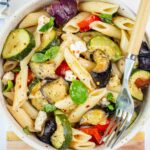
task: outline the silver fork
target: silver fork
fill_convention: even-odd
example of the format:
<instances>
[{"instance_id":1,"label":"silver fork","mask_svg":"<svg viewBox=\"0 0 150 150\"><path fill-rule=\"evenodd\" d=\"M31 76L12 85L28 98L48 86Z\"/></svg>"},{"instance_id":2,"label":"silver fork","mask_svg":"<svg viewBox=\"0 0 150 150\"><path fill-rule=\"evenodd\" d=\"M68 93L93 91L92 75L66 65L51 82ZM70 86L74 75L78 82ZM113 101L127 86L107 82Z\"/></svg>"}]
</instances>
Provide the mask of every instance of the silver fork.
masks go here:
<instances>
[{"instance_id":1,"label":"silver fork","mask_svg":"<svg viewBox=\"0 0 150 150\"><path fill-rule=\"evenodd\" d=\"M133 100L131 96L129 91L129 87L128 83L131 72L138 54L139 54L140 47L142 42L146 26L150 12L150 0L141 0L140 8L139 9L134 27L131 37L128 49L129 54L125 62L125 68L123 82L123 86L121 91L117 99L116 104L116 113L112 120L111 121L109 126L104 134L104 135L100 142L104 141L106 147L108 147L113 148L114 146L119 140L122 136L125 130L126 130L130 123L134 110L134 105Z\"/></svg>"}]
</instances>

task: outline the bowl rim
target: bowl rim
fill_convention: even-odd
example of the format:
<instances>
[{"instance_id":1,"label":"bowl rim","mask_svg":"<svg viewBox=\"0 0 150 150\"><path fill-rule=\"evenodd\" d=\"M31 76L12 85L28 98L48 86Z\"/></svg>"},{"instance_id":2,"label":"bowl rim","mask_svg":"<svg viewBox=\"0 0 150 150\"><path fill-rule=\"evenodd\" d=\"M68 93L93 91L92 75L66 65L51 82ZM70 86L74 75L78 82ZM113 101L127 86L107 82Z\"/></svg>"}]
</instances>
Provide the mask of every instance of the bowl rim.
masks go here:
<instances>
[{"instance_id":1,"label":"bowl rim","mask_svg":"<svg viewBox=\"0 0 150 150\"><path fill-rule=\"evenodd\" d=\"M44 149L42 150L54 149L53 147L46 145L48 144L44 144L38 140L38 142L35 142L32 137L33 136L27 136L23 131L19 130L20 126L19 125L11 115L8 111L5 104L4 99L2 92L0 92L0 99L1 99L0 103L0 107L4 113L5 117L6 116L8 121L11 125L16 134L26 143L31 146L37 149ZM128 130L125 132L129 132L125 136L115 147L116 148L118 148L129 141L139 130L141 128L145 125L145 123L150 117L150 111L148 111L148 109L150 106L150 101L148 104L148 101L146 105L146 103L144 104L146 109L143 110L143 113L140 113L138 118L140 119L138 120L136 120L134 124L131 126L135 125L133 126L131 131L130 133ZM43 0L41 3L40 0L29 0L31 1L27 3L16 11L6 22L5 26L3 30L0 34L0 43L2 43L4 44L5 39L2 38L5 33L6 33L7 29L11 28L11 29L15 27L10 23L14 23L14 19L18 18L21 20L23 17L19 14L21 14L30 8L38 3L40 3L40 5L44 5L51 1L49 0ZM113 0L115 1L126 10L132 14L132 17L135 17L136 15L133 10L126 5L125 2L118 0ZM149 98L150 96L150 88L149 88L147 97ZM0 61L1 69L2 67L2 58ZM0 90L1 88L1 80L0 82ZM95 149L99 149L100 147L96 147ZM102 0L105 1L105 2L111 0ZM140 117L144 116L143 119ZM103 147L101 147L102 148L103 150ZM36 10L35 8L34 10Z\"/></svg>"}]
</instances>

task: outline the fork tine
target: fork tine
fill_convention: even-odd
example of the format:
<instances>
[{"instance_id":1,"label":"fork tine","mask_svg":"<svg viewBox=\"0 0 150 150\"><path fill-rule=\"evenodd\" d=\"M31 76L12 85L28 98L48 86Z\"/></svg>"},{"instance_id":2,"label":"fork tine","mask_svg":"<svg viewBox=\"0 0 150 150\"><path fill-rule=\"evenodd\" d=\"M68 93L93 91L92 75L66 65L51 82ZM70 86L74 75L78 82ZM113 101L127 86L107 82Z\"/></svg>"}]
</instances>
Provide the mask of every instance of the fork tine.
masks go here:
<instances>
[{"instance_id":1,"label":"fork tine","mask_svg":"<svg viewBox=\"0 0 150 150\"><path fill-rule=\"evenodd\" d=\"M116 143L117 143L119 139L123 134L122 134L126 129L130 123L126 118L126 122L127 121L123 127L123 128L118 135L115 141L112 143L111 148L113 148Z\"/></svg>"},{"instance_id":2,"label":"fork tine","mask_svg":"<svg viewBox=\"0 0 150 150\"><path fill-rule=\"evenodd\" d=\"M116 118L116 123L108 137L106 142L105 143L106 146L108 146L111 142L115 134L115 131L118 127L119 126L122 119L122 116L123 114L121 110L119 110L117 114L116 112L116 116L117 120Z\"/></svg>"},{"instance_id":3,"label":"fork tine","mask_svg":"<svg viewBox=\"0 0 150 150\"><path fill-rule=\"evenodd\" d=\"M116 116L115 118L114 116L110 123L102 138L100 141L100 143L103 142L104 139L108 134L110 130L113 126L116 120Z\"/></svg>"},{"instance_id":4,"label":"fork tine","mask_svg":"<svg viewBox=\"0 0 150 150\"><path fill-rule=\"evenodd\" d=\"M117 136L119 132L122 132L120 131L124 126L122 125L125 125L127 119L128 113L124 112L122 112L122 116L121 117L119 126L118 126L116 131L112 138L111 137L112 140L106 145L109 147L111 145L114 140L116 141Z\"/></svg>"}]
</instances>

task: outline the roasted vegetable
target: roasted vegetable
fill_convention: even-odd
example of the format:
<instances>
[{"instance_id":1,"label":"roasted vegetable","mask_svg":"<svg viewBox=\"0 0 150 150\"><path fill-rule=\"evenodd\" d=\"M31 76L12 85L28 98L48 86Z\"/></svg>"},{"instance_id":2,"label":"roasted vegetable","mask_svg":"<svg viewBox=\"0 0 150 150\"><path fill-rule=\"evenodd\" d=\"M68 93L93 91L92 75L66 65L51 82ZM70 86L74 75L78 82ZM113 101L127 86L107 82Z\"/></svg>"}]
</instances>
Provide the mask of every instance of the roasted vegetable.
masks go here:
<instances>
[{"instance_id":1,"label":"roasted vegetable","mask_svg":"<svg viewBox=\"0 0 150 150\"><path fill-rule=\"evenodd\" d=\"M145 86L150 84L150 72L142 70L137 70L133 72L131 76L129 81L129 85L130 91L132 96L138 100L143 101L143 96L142 89L140 88L143 88L143 85ZM141 87L139 85L142 85Z\"/></svg>"},{"instance_id":2,"label":"roasted vegetable","mask_svg":"<svg viewBox=\"0 0 150 150\"><path fill-rule=\"evenodd\" d=\"M105 87L109 81L111 73L112 66L110 60L109 62L109 58L100 50L96 50L94 53L93 58L96 63L96 66L91 73L92 76L95 82L98 87Z\"/></svg>"},{"instance_id":3,"label":"roasted vegetable","mask_svg":"<svg viewBox=\"0 0 150 150\"><path fill-rule=\"evenodd\" d=\"M67 96L68 89L68 85L66 81L62 78L60 78L56 80L51 82L46 83L41 89L42 93L46 99L47 99L52 103L56 102L62 99L66 96Z\"/></svg>"},{"instance_id":4,"label":"roasted vegetable","mask_svg":"<svg viewBox=\"0 0 150 150\"><path fill-rule=\"evenodd\" d=\"M98 109L94 109L92 110L91 110L84 114L81 119L80 124L83 125L93 125L102 124L106 124L107 117L106 113L102 110Z\"/></svg>"},{"instance_id":5,"label":"roasted vegetable","mask_svg":"<svg viewBox=\"0 0 150 150\"><path fill-rule=\"evenodd\" d=\"M142 44L138 58L139 62L139 68L143 70L150 71L150 50L146 42L143 42Z\"/></svg>"},{"instance_id":6,"label":"roasted vegetable","mask_svg":"<svg viewBox=\"0 0 150 150\"><path fill-rule=\"evenodd\" d=\"M101 50L105 52L109 57L112 61L118 61L122 56L121 50L117 44L113 41L107 37L102 35L100 36L94 37L94 38L90 40L89 45L90 52L91 50L92 52L96 50Z\"/></svg>"},{"instance_id":7,"label":"roasted vegetable","mask_svg":"<svg viewBox=\"0 0 150 150\"><path fill-rule=\"evenodd\" d=\"M30 65L30 67L32 71L35 75L37 78L44 79L56 79L57 77L57 75L55 73L55 65L52 63L37 63L31 62Z\"/></svg>"},{"instance_id":8,"label":"roasted vegetable","mask_svg":"<svg viewBox=\"0 0 150 150\"><path fill-rule=\"evenodd\" d=\"M55 148L64 150L69 148L69 146L72 140L72 130L71 125L68 120L66 116L63 114L56 114L55 117L56 122L57 126L57 128L53 135L51 137L51 142L52 144Z\"/></svg>"},{"instance_id":9,"label":"roasted vegetable","mask_svg":"<svg viewBox=\"0 0 150 150\"><path fill-rule=\"evenodd\" d=\"M38 110L39 110L39 111L44 109L44 105L45 107L48 103L49 102L45 99L32 99L31 102L34 107Z\"/></svg>"},{"instance_id":10,"label":"roasted vegetable","mask_svg":"<svg viewBox=\"0 0 150 150\"><path fill-rule=\"evenodd\" d=\"M36 134L36 135L39 139L40 140L45 143L48 144L52 143L50 142L50 138L56 130L57 127L56 122L54 116L51 116L48 121L46 121L44 129L41 134Z\"/></svg>"},{"instance_id":11,"label":"roasted vegetable","mask_svg":"<svg viewBox=\"0 0 150 150\"><path fill-rule=\"evenodd\" d=\"M56 24L59 26L61 26L77 14L77 4L76 0L56 0L52 2L51 5L46 7L46 11L52 16L55 17Z\"/></svg>"},{"instance_id":12,"label":"roasted vegetable","mask_svg":"<svg viewBox=\"0 0 150 150\"><path fill-rule=\"evenodd\" d=\"M16 29L12 31L9 35L7 39L3 48L2 55L3 58L6 59L21 60L29 54L29 53L35 45L35 41L33 35L26 30L24 29Z\"/></svg>"}]
</instances>

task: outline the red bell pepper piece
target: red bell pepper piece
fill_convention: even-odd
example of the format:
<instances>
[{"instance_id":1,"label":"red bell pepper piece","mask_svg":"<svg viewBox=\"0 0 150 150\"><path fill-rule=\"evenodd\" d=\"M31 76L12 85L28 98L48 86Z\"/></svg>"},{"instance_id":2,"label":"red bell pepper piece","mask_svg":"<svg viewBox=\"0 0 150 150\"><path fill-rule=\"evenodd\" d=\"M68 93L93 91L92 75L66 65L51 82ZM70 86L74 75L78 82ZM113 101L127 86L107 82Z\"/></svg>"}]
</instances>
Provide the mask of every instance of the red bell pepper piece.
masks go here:
<instances>
[{"instance_id":1,"label":"red bell pepper piece","mask_svg":"<svg viewBox=\"0 0 150 150\"><path fill-rule=\"evenodd\" d=\"M105 132L107 129L110 123L110 119L107 119L107 121L105 125L100 125L100 124L93 126L95 127L101 132Z\"/></svg>"},{"instance_id":2,"label":"red bell pepper piece","mask_svg":"<svg viewBox=\"0 0 150 150\"><path fill-rule=\"evenodd\" d=\"M90 15L89 17L82 21L78 23L79 28L80 26L80 31L83 32L89 31L90 29L90 24L95 21L100 21L100 18L98 16L94 15Z\"/></svg>"},{"instance_id":3,"label":"red bell pepper piece","mask_svg":"<svg viewBox=\"0 0 150 150\"><path fill-rule=\"evenodd\" d=\"M150 78L146 80L138 78L135 82L136 86L139 88L145 87L146 86L150 84Z\"/></svg>"},{"instance_id":4,"label":"red bell pepper piece","mask_svg":"<svg viewBox=\"0 0 150 150\"><path fill-rule=\"evenodd\" d=\"M70 69L67 63L65 62L67 61L63 61L60 66L56 69L56 74L59 76L65 77L65 72L69 70L70 70Z\"/></svg>"},{"instance_id":5,"label":"red bell pepper piece","mask_svg":"<svg viewBox=\"0 0 150 150\"><path fill-rule=\"evenodd\" d=\"M101 144L100 141L102 138L102 136L99 132L97 128L93 127L89 127L87 128L82 128L78 129L80 130L87 134L92 136L92 139L90 139L98 144Z\"/></svg>"}]
</instances>

